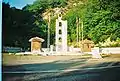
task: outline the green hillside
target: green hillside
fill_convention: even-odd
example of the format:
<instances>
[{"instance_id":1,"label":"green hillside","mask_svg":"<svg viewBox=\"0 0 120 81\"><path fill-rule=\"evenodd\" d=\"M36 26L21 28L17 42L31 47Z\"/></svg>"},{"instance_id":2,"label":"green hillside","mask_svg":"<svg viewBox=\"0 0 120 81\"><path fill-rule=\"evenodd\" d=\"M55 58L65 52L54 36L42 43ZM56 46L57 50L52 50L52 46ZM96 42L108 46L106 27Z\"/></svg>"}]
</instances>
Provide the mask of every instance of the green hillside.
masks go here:
<instances>
[{"instance_id":1,"label":"green hillside","mask_svg":"<svg viewBox=\"0 0 120 81\"><path fill-rule=\"evenodd\" d=\"M7 4L3 3L3 24L2 22L3 28L3 39L2 37L3 42L3 46L15 46L24 48L28 48L30 45L30 43L28 41L31 37L36 36L42 37L45 41L43 45L45 47L46 47L47 41L47 29L48 25L47 24L48 20L43 18L49 13L51 13L51 23L50 28L51 26L50 32L51 44L54 44L55 42L55 25L56 13L54 9L62 9L63 15L63 19L66 19L68 22L68 44L71 45L72 43L76 43L77 38L76 29L76 19L80 19L80 21L78 24L81 29L82 22L83 24L83 35L84 39L88 38L95 42L97 44L100 42L105 42L109 37L111 41L116 41L120 42L120 0L36 0L33 4L29 5L27 5L21 10L12 7L12 9L9 4ZM80 28L79 35L80 35L79 38L81 41L81 30Z\"/></svg>"}]
</instances>

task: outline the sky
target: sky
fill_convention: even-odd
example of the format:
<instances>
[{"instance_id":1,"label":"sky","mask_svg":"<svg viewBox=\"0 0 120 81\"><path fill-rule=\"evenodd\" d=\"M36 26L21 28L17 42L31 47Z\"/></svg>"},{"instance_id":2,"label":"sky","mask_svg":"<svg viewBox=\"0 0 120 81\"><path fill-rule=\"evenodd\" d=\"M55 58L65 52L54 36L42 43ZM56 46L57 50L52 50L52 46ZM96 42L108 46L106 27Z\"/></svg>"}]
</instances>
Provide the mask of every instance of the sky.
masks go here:
<instances>
[{"instance_id":1,"label":"sky","mask_svg":"<svg viewBox=\"0 0 120 81\"><path fill-rule=\"evenodd\" d=\"M30 4L31 4L36 0L3 0L3 2L8 3L9 3L11 7L15 7L19 9L22 9L25 5Z\"/></svg>"}]
</instances>

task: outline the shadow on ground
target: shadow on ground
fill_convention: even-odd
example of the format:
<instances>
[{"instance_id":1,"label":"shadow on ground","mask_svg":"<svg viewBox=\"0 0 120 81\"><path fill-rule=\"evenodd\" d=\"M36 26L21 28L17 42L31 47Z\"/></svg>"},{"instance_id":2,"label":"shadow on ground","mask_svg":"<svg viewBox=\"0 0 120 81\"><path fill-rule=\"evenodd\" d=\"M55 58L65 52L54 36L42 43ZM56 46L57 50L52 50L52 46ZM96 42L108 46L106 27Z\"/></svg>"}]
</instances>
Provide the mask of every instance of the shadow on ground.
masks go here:
<instances>
[{"instance_id":1,"label":"shadow on ground","mask_svg":"<svg viewBox=\"0 0 120 81\"><path fill-rule=\"evenodd\" d=\"M69 60L59 61L60 60L57 61L45 63L41 63L31 64L25 64L21 65L7 66L3 65L3 71L41 71L46 70L44 71L48 70L46 71L51 70L64 70L68 68L68 67L77 66L85 63L86 61L86 59L83 59L79 61L75 61L71 60L73 61Z\"/></svg>"},{"instance_id":2,"label":"shadow on ground","mask_svg":"<svg viewBox=\"0 0 120 81\"><path fill-rule=\"evenodd\" d=\"M65 73L29 73L13 74L3 74L4 78L3 77L3 81L118 81L120 80L120 76L119 71L120 73L120 68L111 68L107 69L94 70L84 71L78 71L80 70L76 71L73 71Z\"/></svg>"},{"instance_id":3,"label":"shadow on ground","mask_svg":"<svg viewBox=\"0 0 120 81\"><path fill-rule=\"evenodd\" d=\"M120 62L106 62L98 64L93 65L89 65L81 66L81 65L85 64L88 59L82 59L79 61L77 61L73 59L69 60L57 61L47 63L31 64L27 64L12 66L3 66L3 70L1 71L6 72L13 72L20 71L18 72L25 71L45 71L47 72L35 73L3 73L3 81L118 81L120 80L120 76L119 71L120 73L120 68L116 67L112 68L94 69L88 70L81 70L66 72L48 72L46 71L57 70L65 70L76 66L80 66L75 69L79 69L92 68L94 67L95 68L111 66L120 66Z\"/></svg>"}]
</instances>

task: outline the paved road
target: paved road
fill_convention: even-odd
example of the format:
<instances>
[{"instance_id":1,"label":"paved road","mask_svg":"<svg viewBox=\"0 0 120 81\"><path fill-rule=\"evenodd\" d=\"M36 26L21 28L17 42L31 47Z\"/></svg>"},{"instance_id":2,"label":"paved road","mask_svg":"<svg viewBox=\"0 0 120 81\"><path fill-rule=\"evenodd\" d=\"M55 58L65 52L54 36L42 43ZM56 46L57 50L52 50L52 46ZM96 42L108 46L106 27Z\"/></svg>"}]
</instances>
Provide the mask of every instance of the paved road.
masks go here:
<instances>
[{"instance_id":1,"label":"paved road","mask_svg":"<svg viewBox=\"0 0 120 81\"><path fill-rule=\"evenodd\" d=\"M92 61L92 63L87 60L89 59L81 59L78 61L79 60L74 60L70 61L70 60L57 61L45 63L29 64L18 65L12 66L3 66L3 81L120 81L120 62L99 62L96 63Z\"/></svg>"},{"instance_id":2,"label":"paved road","mask_svg":"<svg viewBox=\"0 0 120 81\"><path fill-rule=\"evenodd\" d=\"M44 73L46 72L40 73L3 73L3 81L120 81L120 67L114 67L110 68L97 69L85 70L79 70L75 71L63 72L54 72L52 73L53 72Z\"/></svg>"}]
</instances>

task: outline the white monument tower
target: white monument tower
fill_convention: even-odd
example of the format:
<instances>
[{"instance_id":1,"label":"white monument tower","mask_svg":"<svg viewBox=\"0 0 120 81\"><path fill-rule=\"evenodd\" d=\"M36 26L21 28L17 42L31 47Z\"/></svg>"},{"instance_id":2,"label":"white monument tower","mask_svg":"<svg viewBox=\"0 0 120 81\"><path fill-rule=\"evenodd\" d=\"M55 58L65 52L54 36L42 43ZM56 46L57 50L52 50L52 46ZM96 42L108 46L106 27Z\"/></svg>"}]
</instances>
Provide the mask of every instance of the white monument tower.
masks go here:
<instances>
[{"instance_id":1,"label":"white monument tower","mask_svg":"<svg viewBox=\"0 0 120 81\"><path fill-rule=\"evenodd\" d=\"M56 19L56 52L67 52L67 20L63 21L65 20L62 20L62 14L60 14L62 13L58 14L58 19Z\"/></svg>"}]
</instances>

